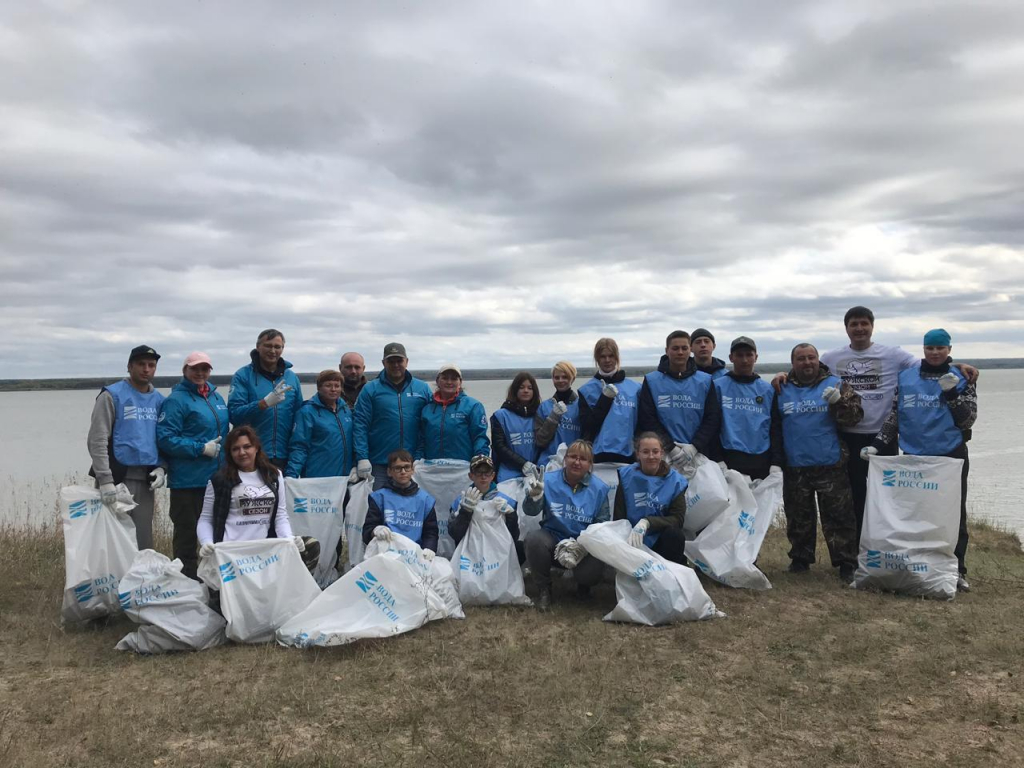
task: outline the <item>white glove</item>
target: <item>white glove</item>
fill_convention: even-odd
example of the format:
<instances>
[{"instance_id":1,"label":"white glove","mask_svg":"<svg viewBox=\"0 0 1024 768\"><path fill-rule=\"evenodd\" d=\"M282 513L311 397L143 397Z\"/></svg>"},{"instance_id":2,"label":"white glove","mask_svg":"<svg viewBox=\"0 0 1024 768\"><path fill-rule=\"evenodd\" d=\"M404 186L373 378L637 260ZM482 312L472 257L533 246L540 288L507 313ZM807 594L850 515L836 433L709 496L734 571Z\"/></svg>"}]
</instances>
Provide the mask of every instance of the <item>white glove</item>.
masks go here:
<instances>
[{"instance_id":1,"label":"white glove","mask_svg":"<svg viewBox=\"0 0 1024 768\"><path fill-rule=\"evenodd\" d=\"M383 543L390 543L392 539L392 532L387 526L376 526L373 531L374 538Z\"/></svg>"},{"instance_id":2,"label":"white glove","mask_svg":"<svg viewBox=\"0 0 1024 768\"><path fill-rule=\"evenodd\" d=\"M871 456L876 456L879 452L877 448L869 445L862 448L860 452L860 458L865 461L869 461Z\"/></svg>"},{"instance_id":3,"label":"white glove","mask_svg":"<svg viewBox=\"0 0 1024 768\"><path fill-rule=\"evenodd\" d=\"M560 401L555 401L551 414L549 417L558 420L567 412L568 408L564 402Z\"/></svg>"},{"instance_id":4,"label":"white glove","mask_svg":"<svg viewBox=\"0 0 1024 768\"><path fill-rule=\"evenodd\" d=\"M500 498L495 499L495 504L497 511L503 515L515 514L515 510L507 500Z\"/></svg>"},{"instance_id":5,"label":"white glove","mask_svg":"<svg viewBox=\"0 0 1024 768\"><path fill-rule=\"evenodd\" d=\"M538 478L534 477L528 479L525 488L529 497L535 501L539 501L543 495L544 489L543 482Z\"/></svg>"},{"instance_id":6,"label":"white glove","mask_svg":"<svg viewBox=\"0 0 1024 768\"><path fill-rule=\"evenodd\" d=\"M840 401L841 395L840 390L835 387L827 387L822 391L821 398L831 405Z\"/></svg>"},{"instance_id":7,"label":"white glove","mask_svg":"<svg viewBox=\"0 0 1024 768\"><path fill-rule=\"evenodd\" d=\"M364 459L358 461L356 469L357 477L361 480L369 479L372 475L372 463L368 460Z\"/></svg>"},{"instance_id":8,"label":"white glove","mask_svg":"<svg viewBox=\"0 0 1024 768\"><path fill-rule=\"evenodd\" d=\"M302 536L293 536L292 540L298 551L301 553L305 552L305 544L304 540Z\"/></svg>"},{"instance_id":9,"label":"white glove","mask_svg":"<svg viewBox=\"0 0 1024 768\"><path fill-rule=\"evenodd\" d=\"M782 468L777 465L770 465L769 476L778 476L782 474Z\"/></svg>"},{"instance_id":10,"label":"white glove","mask_svg":"<svg viewBox=\"0 0 1024 768\"><path fill-rule=\"evenodd\" d=\"M433 550L425 548L426 549L422 549L422 553L423 557L426 562L432 562L435 557L435 553Z\"/></svg>"},{"instance_id":11,"label":"white glove","mask_svg":"<svg viewBox=\"0 0 1024 768\"><path fill-rule=\"evenodd\" d=\"M536 477L539 475L539 471L537 467L534 463L527 461L522 467L522 472L525 477Z\"/></svg>"},{"instance_id":12,"label":"white glove","mask_svg":"<svg viewBox=\"0 0 1024 768\"><path fill-rule=\"evenodd\" d=\"M267 407L274 407L285 400L288 392L292 390L291 386L285 383L283 377L274 387L272 391L262 399Z\"/></svg>"},{"instance_id":13,"label":"white glove","mask_svg":"<svg viewBox=\"0 0 1024 768\"><path fill-rule=\"evenodd\" d=\"M696 447L688 443L676 443L675 446L669 454L669 463L675 466L691 463L698 453Z\"/></svg>"},{"instance_id":14,"label":"white glove","mask_svg":"<svg viewBox=\"0 0 1024 768\"><path fill-rule=\"evenodd\" d=\"M166 470L162 467L158 467L149 473L150 480L149 489L154 491L165 486L166 484Z\"/></svg>"},{"instance_id":15,"label":"white glove","mask_svg":"<svg viewBox=\"0 0 1024 768\"><path fill-rule=\"evenodd\" d=\"M99 491L100 491L102 503L112 511L116 511L117 493L115 485L111 483L105 483L100 485Z\"/></svg>"},{"instance_id":16,"label":"white glove","mask_svg":"<svg viewBox=\"0 0 1024 768\"><path fill-rule=\"evenodd\" d=\"M348 484L352 484L356 483L360 479L356 468L353 468L348 476L347 480Z\"/></svg>"},{"instance_id":17,"label":"white glove","mask_svg":"<svg viewBox=\"0 0 1024 768\"><path fill-rule=\"evenodd\" d=\"M610 383L606 383L602 389L602 395L606 397L610 398L614 400L618 394L618 388L614 384Z\"/></svg>"},{"instance_id":18,"label":"white glove","mask_svg":"<svg viewBox=\"0 0 1024 768\"><path fill-rule=\"evenodd\" d=\"M203 543L200 548L199 555L201 559L207 558L213 555L215 551L215 546L213 542Z\"/></svg>"},{"instance_id":19,"label":"white glove","mask_svg":"<svg viewBox=\"0 0 1024 768\"><path fill-rule=\"evenodd\" d=\"M939 377L938 382L942 392L947 392L955 388L959 381L958 377L952 372L948 372L940 377Z\"/></svg>"},{"instance_id":20,"label":"white glove","mask_svg":"<svg viewBox=\"0 0 1024 768\"><path fill-rule=\"evenodd\" d=\"M209 458L217 458L221 449L220 443L222 439L220 435L213 440L206 442L203 447L202 452L203 455Z\"/></svg>"},{"instance_id":21,"label":"white glove","mask_svg":"<svg viewBox=\"0 0 1024 768\"><path fill-rule=\"evenodd\" d=\"M460 506L471 512L475 512L476 508L482 497L481 492L475 487L471 487L464 493Z\"/></svg>"},{"instance_id":22,"label":"white glove","mask_svg":"<svg viewBox=\"0 0 1024 768\"><path fill-rule=\"evenodd\" d=\"M649 522L645 519L641 519L633 528L629 535L628 541L630 546L636 548L642 547L644 543L644 537L649 527Z\"/></svg>"}]
</instances>

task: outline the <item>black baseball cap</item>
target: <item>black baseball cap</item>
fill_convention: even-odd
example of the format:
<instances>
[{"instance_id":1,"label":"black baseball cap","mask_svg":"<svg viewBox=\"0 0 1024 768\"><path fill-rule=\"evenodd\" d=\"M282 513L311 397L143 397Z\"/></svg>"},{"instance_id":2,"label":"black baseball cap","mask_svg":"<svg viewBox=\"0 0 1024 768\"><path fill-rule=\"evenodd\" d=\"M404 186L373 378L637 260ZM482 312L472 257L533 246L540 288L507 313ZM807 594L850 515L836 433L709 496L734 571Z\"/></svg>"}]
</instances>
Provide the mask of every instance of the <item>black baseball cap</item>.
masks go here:
<instances>
[{"instance_id":1,"label":"black baseball cap","mask_svg":"<svg viewBox=\"0 0 1024 768\"><path fill-rule=\"evenodd\" d=\"M383 353L383 359L387 359L390 357L398 357L407 358L406 350L403 344L396 342L392 342L385 345Z\"/></svg>"},{"instance_id":2,"label":"black baseball cap","mask_svg":"<svg viewBox=\"0 0 1024 768\"><path fill-rule=\"evenodd\" d=\"M161 356L151 347L147 345L139 345L131 350L128 362L131 363L137 359L151 357L158 362Z\"/></svg>"},{"instance_id":3,"label":"black baseball cap","mask_svg":"<svg viewBox=\"0 0 1024 768\"><path fill-rule=\"evenodd\" d=\"M746 336L740 336L732 341L730 347L730 352L736 349L736 348L745 346L750 348L755 352L757 352L757 348L755 342L750 338Z\"/></svg>"}]
</instances>

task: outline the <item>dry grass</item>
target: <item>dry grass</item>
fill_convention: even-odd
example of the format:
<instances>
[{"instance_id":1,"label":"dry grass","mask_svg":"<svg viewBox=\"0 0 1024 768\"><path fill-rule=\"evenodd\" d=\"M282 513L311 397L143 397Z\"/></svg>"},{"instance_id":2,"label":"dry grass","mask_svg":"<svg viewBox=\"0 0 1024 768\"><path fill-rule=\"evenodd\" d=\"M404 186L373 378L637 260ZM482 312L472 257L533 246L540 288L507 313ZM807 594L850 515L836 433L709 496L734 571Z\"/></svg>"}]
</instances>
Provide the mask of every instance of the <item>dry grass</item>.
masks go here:
<instances>
[{"instance_id":1,"label":"dry grass","mask_svg":"<svg viewBox=\"0 0 1024 768\"><path fill-rule=\"evenodd\" d=\"M612 585L603 585L590 603L577 603L568 590L556 590L556 607L548 616L521 609L469 609L467 621L434 623L406 636L327 650L229 646L198 654L144 658L113 651L113 645L133 626L123 619L105 627L61 631L58 618L63 576L61 537L0 530L0 765L23 766L465 766L498 765L529 766L1021 765L1023 752L1024 561L1018 541L989 527L976 527L969 559L975 591L946 604L847 590L820 564L807 576L786 575L785 541L772 530L760 561L776 588L763 594L708 587L728 619L656 629L602 623L601 616L615 603Z\"/></svg>"}]
</instances>

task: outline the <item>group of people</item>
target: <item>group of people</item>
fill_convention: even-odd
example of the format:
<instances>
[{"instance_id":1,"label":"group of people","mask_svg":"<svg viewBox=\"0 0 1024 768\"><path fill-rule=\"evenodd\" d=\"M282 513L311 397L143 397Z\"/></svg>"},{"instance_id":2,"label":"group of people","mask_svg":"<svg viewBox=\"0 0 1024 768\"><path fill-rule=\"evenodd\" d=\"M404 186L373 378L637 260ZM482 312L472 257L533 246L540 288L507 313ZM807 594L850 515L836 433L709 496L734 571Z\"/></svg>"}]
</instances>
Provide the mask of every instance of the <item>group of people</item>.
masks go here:
<instances>
[{"instance_id":1,"label":"group of people","mask_svg":"<svg viewBox=\"0 0 1024 768\"><path fill-rule=\"evenodd\" d=\"M320 371L314 396L304 401L300 381L284 357L285 335L274 328L260 332L249 363L234 373L227 402L209 381L213 361L200 351L184 360L181 380L166 399L151 386L160 356L149 346L136 347L129 355L127 378L103 388L95 403L88 442L95 478L104 502L114 504L117 482L126 482L137 504L133 514L140 548L152 546L153 490L169 484L174 553L194 577L199 555L217 542L292 536L284 504L283 477L345 477L374 483L362 539L385 539L397 531L419 543L430 558L437 549L439 528L433 499L413 480L416 459L455 459L469 462L468 486L447 511L450 535L461 540L480 501L498 501L514 540L519 538L517 501L497 484L522 477L522 514L542 519L517 550L538 584L540 608L550 605L552 567L571 568L582 595L601 577L601 567L576 541L590 523L626 518L634 525L630 543L648 546L672 561L684 562L685 471L701 454L757 480L782 474L792 573L807 572L815 560L818 513L833 566L845 582L852 579L862 525L869 456L903 453L963 458L960 534L956 547L961 590L966 590L968 440L977 414L976 368L952 363L950 334L939 328L924 334L922 360L899 348L873 343L874 314L860 305L849 310L843 320L850 343L821 355L810 342L792 348L791 369L768 382L756 374L757 344L744 335L729 344L730 368L716 356L716 337L705 329L670 332L658 367L638 382L626 377L615 340L601 337L593 349L597 372L575 391L576 366L563 360L552 367L553 396L542 401L537 381L528 371L515 375L502 406L488 418L483 405L463 390L461 369L452 363L438 368L434 388L409 374L406 348L399 342L384 346L380 375L367 381L363 355L348 351L337 368ZM609 505L609 487L591 471L595 463L620 463L618 491ZM311 568L316 558L316 541L293 537ZM563 443L567 447L559 469L542 470Z\"/></svg>"}]
</instances>

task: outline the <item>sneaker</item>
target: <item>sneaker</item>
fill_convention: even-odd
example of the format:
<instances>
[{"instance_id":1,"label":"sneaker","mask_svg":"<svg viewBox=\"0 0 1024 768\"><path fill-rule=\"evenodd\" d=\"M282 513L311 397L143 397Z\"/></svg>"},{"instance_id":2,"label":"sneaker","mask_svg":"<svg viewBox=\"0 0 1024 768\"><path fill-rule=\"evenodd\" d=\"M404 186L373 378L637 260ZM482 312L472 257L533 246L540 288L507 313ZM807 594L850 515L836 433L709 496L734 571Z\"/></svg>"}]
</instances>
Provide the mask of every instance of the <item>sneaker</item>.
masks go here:
<instances>
[{"instance_id":1,"label":"sneaker","mask_svg":"<svg viewBox=\"0 0 1024 768\"><path fill-rule=\"evenodd\" d=\"M960 574L957 581L957 591L966 593L971 591L970 585L964 576Z\"/></svg>"},{"instance_id":2,"label":"sneaker","mask_svg":"<svg viewBox=\"0 0 1024 768\"><path fill-rule=\"evenodd\" d=\"M588 600L591 595L591 586L583 584L577 584L577 597L582 600Z\"/></svg>"},{"instance_id":3,"label":"sneaker","mask_svg":"<svg viewBox=\"0 0 1024 768\"><path fill-rule=\"evenodd\" d=\"M547 612L551 606L551 592L550 588L542 588L539 593L537 607L540 612Z\"/></svg>"},{"instance_id":4,"label":"sneaker","mask_svg":"<svg viewBox=\"0 0 1024 768\"><path fill-rule=\"evenodd\" d=\"M787 572L794 573L807 573L810 569L810 565L804 561L792 560Z\"/></svg>"},{"instance_id":5,"label":"sneaker","mask_svg":"<svg viewBox=\"0 0 1024 768\"><path fill-rule=\"evenodd\" d=\"M846 584L849 584L853 582L855 573L855 567L849 564L844 564L839 567L839 577L842 582Z\"/></svg>"}]
</instances>

